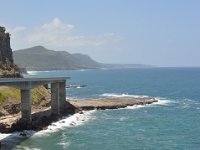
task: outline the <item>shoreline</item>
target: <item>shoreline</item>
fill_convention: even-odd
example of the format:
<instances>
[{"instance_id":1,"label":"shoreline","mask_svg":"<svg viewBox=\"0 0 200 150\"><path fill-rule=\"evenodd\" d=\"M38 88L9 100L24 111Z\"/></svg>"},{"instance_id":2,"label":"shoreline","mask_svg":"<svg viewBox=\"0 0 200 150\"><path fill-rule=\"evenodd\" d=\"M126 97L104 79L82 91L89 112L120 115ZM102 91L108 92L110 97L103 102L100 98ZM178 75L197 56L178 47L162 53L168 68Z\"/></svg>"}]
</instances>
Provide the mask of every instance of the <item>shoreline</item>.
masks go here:
<instances>
[{"instance_id":1,"label":"shoreline","mask_svg":"<svg viewBox=\"0 0 200 150\"><path fill-rule=\"evenodd\" d=\"M47 126L54 122L58 121L64 116L72 115L76 113L82 113L82 111L95 110L95 109L100 110L111 109L115 109L124 108L128 106L141 105L151 104L159 101L152 97L136 97L138 98L130 97L121 97L119 98L112 98L92 99L86 99L78 100L80 99L70 100L66 101L69 102L71 106L69 107L71 108L67 108L65 113L58 116L52 115L51 112L50 107L45 107L33 110L32 119L32 124L30 125L26 122L22 120L20 120L20 113L11 115L8 115L0 117L0 133L11 133L16 131L31 130L39 131L47 128Z\"/></svg>"},{"instance_id":2,"label":"shoreline","mask_svg":"<svg viewBox=\"0 0 200 150\"><path fill-rule=\"evenodd\" d=\"M28 129L27 129L23 127L19 129L21 130L14 130L11 132L4 132L4 134L1 130L0 136L1 134L0 141L0 149L10 150L14 148L22 142L28 138L29 138L35 134L40 133L42 134L47 132L53 132L62 127L71 127L82 124L86 121L88 120L87 115L96 110L101 110L116 109L125 108L129 106L139 106L143 105L152 104L159 101L157 99L150 97L142 97L136 98L125 97L121 98L112 98L96 99L72 100L68 100L68 102L72 105L73 109L76 109L73 114L61 115L57 117L51 115L51 111L49 107L44 110L45 109L37 110L39 111L32 114L34 122L35 120L37 124L37 128L33 129L32 128ZM15 120L14 125L18 120L21 114L18 114L14 116L13 120ZM1 122L1 118L3 117L0 117ZM18 125L21 126L21 124Z\"/></svg>"}]
</instances>

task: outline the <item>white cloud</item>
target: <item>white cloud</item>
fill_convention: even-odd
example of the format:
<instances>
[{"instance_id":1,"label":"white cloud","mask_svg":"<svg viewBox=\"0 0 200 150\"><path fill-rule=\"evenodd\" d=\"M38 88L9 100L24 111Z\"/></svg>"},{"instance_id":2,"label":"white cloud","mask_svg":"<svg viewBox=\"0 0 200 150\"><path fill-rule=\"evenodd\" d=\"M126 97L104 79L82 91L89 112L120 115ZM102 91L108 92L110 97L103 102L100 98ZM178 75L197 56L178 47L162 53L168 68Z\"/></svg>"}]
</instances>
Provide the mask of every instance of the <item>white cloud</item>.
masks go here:
<instances>
[{"instance_id":1,"label":"white cloud","mask_svg":"<svg viewBox=\"0 0 200 150\"><path fill-rule=\"evenodd\" d=\"M55 47L68 48L79 47L98 46L104 45L106 44L116 42L122 39L121 37L117 36L113 33L109 33L100 35L93 36L81 35L74 35L73 32L75 30L75 26L70 24L66 24L62 22L57 18L54 18L50 23L46 23L36 28L32 31L28 37L28 42L32 44L38 45L42 45L50 47Z\"/></svg>"},{"instance_id":2,"label":"white cloud","mask_svg":"<svg viewBox=\"0 0 200 150\"><path fill-rule=\"evenodd\" d=\"M11 32L15 34L23 31L27 28L23 26L16 26L18 27L13 27L15 28L11 29Z\"/></svg>"},{"instance_id":3,"label":"white cloud","mask_svg":"<svg viewBox=\"0 0 200 150\"><path fill-rule=\"evenodd\" d=\"M33 43L50 44L48 43L54 44L58 44L58 40L60 40L62 38L66 37L69 32L74 28L74 26L69 24L63 24L58 18L54 18L52 22L44 24L42 26L35 28L32 32L28 37L28 42Z\"/></svg>"},{"instance_id":4,"label":"white cloud","mask_svg":"<svg viewBox=\"0 0 200 150\"><path fill-rule=\"evenodd\" d=\"M18 26L14 27L6 26L7 32L11 33L11 44L13 49L21 49L38 45L40 45L53 49L67 49L65 50L72 49L70 50L77 49L81 49L85 48L92 49L99 48L102 46L109 46L109 47L122 40L122 37L119 36L113 33L104 33L96 35L91 36L78 34L78 30L76 29L74 25L70 24L63 23L59 18L54 18L53 20L47 23L45 23L37 27L31 28L30 27Z\"/></svg>"}]
</instances>

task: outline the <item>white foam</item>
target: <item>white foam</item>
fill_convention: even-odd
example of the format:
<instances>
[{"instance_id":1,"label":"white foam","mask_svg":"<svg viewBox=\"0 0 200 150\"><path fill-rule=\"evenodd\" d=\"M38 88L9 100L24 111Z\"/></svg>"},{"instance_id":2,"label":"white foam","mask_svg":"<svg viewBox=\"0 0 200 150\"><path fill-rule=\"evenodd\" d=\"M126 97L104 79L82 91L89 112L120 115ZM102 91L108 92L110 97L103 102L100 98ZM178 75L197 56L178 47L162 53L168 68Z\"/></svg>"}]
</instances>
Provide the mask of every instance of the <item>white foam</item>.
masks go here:
<instances>
[{"instance_id":1,"label":"white foam","mask_svg":"<svg viewBox=\"0 0 200 150\"><path fill-rule=\"evenodd\" d=\"M6 138L12 139L13 138L18 138L31 137L34 133L35 135L36 131L30 130L25 130L21 132L17 132L6 134L1 133L0 136L0 140L2 140Z\"/></svg>"},{"instance_id":2,"label":"white foam","mask_svg":"<svg viewBox=\"0 0 200 150\"><path fill-rule=\"evenodd\" d=\"M77 85L77 89L83 88L84 87L78 86Z\"/></svg>"},{"instance_id":3,"label":"white foam","mask_svg":"<svg viewBox=\"0 0 200 150\"><path fill-rule=\"evenodd\" d=\"M64 148L62 149L67 149L68 146L69 148L70 142L60 142L58 143L56 144L58 145L60 145Z\"/></svg>"},{"instance_id":4,"label":"white foam","mask_svg":"<svg viewBox=\"0 0 200 150\"><path fill-rule=\"evenodd\" d=\"M107 68L100 68L100 70L110 70Z\"/></svg>"},{"instance_id":5,"label":"white foam","mask_svg":"<svg viewBox=\"0 0 200 150\"><path fill-rule=\"evenodd\" d=\"M133 95L122 93L124 94L109 93L105 93L100 96L107 97L114 97L118 98L122 97L126 97L141 98L147 98L152 96L140 95ZM167 105L171 103L176 103L172 100L171 100L161 97L156 97L155 99L159 101L152 104L157 105Z\"/></svg>"},{"instance_id":6,"label":"white foam","mask_svg":"<svg viewBox=\"0 0 200 150\"><path fill-rule=\"evenodd\" d=\"M57 122L55 122L48 126L46 130L43 130L38 132L30 130L25 130L21 132L16 132L9 134L0 134L0 140L6 139L6 138L13 141L17 140L17 139L30 137L34 135L35 136L41 136L46 135L46 136L50 135L48 133L56 132L57 131L63 128L68 127L73 127L77 126L82 125L90 120L95 119L95 118L92 114L97 110L92 110L90 111L83 111L83 113L81 114L78 113L67 117L65 117ZM60 145L66 146L70 143L57 143ZM27 148L23 148L29 150L28 147ZM33 150L37 150L39 149L35 149Z\"/></svg>"},{"instance_id":7,"label":"white foam","mask_svg":"<svg viewBox=\"0 0 200 150\"><path fill-rule=\"evenodd\" d=\"M10 136L12 135L10 134L5 134L1 133L0 136L0 140L1 140Z\"/></svg>"},{"instance_id":8,"label":"white foam","mask_svg":"<svg viewBox=\"0 0 200 150\"><path fill-rule=\"evenodd\" d=\"M165 98L159 97L154 98L159 102L152 103L154 104L151 105L157 105L166 106L172 103L176 103L173 101Z\"/></svg>"},{"instance_id":9,"label":"white foam","mask_svg":"<svg viewBox=\"0 0 200 150\"><path fill-rule=\"evenodd\" d=\"M119 120L122 121L128 120L128 117L120 117Z\"/></svg>"},{"instance_id":10,"label":"white foam","mask_svg":"<svg viewBox=\"0 0 200 150\"><path fill-rule=\"evenodd\" d=\"M124 109L137 109L145 107L145 105L136 105L132 106L128 106Z\"/></svg>"},{"instance_id":11,"label":"white foam","mask_svg":"<svg viewBox=\"0 0 200 150\"><path fill-rule=\"evenodd\" d=\"M0 134L0 141L9 147L11 146L12 147L14 146L16 150L20 149L21 150L21 149L28 150L41 150L37 148L33 148L23 147L19 145L18 145L21 141L30 137L33 136L34 133L36 133L36 131L29 130L25 130L21 132L16 132L8 134Z\"/></svg>"},{"instance_id":12,"label":"white foam","mask_svg":"<svg viewBox=\"0 0 200 150\"><path fill-rule=\"evenodd\" d=\"M51 71L27 71L27 74L30 75L37 75L38 73L47 72L53 72Z\"/></svg>"},{"instance_id":13,"label":"white foam","mask_svg":"<svg viewBox=\"0 0 200 150\"><path fill-rule=\"evenodd\" d=\"M156 97L155 99L159 102L155 102L151 104L141 105L127 106L129 107L123 108L121 109L136 109L144 107L148 105L152 105L150 106L155 105L166 106L172 103L176 103L172 100L171 100L161 97ZM147 98L151 96L141 95L133 95L122 93L124 94L109 93L105 93L100 96L107 97L117 98L126 97L141 98Z\"/></svg>"},{"instance_id":14,"label":"white foam","mask_svg":"<svg viewBox=\"0 0 200 150\"><path fill-rule=\"evenodd\" d=\"M42 150L38 148L32 148L20 146L17 146L16 150Z\"/></svg>"},{"instance_id":15,"label":"white foam","mask_svg":"<svg viewBox=\"0 0 200 150\"><path fill-rule=\"evenodd\" d=\"M143 95L132 95L125 93L121 94L113 93L105 93L100 96L107 97L114 97L118 98L123 97L127 97L140 98L144 98L149 96Z\"/></svg>"},{"instance_id":16,"label":"white foam","mask_svg":"<svg viewBox=\"0 0 200 150\"><path fill-rule=\"evenodd\" d=\"M124 108L121 109L136 109L143 108L149 106L167 106L172 103L176 103L174 101L162 98L154 98L159 101L157 102L155 102L151 104L141 105L128 106Z\"/></svg>"},{"instance_id":17,"label":"white foam","mask_svg":"<svg viewBox=\"0 0 200 150\"><path fill-rule=\"evenodd\" d=\"M88 70L86 69L82 69L78 70L75 71L78 71L83 72Z\"/></svg>"},{"instance_id":18,"label":"white foam","mask_svg":"<svg viewBox=\"0 0 200 150\"><path fill-rule=\"evenodd\" d=\"M37 75L38 73L38 71L27 71L27 74L30 75Z\"/></svg>"},{"instance_id":19,"label":"white foam","mask_svg":"<svg viewBox=\"0 0 200 150\"><path fill-rule=\"evenodd\" d=\"M82 114L78 113L67 117L65 117L57 122L55 122L48 126L47 129L36 133L36 135L39 135L45 133L49 133L58 131L60 129L67 127L73 127L77 126L82 125L88 121L92 119L95 119L95 117L91 115L97 110L92 110L90 111L83 111L83 113Z\"/></svg>"}]
</instances>

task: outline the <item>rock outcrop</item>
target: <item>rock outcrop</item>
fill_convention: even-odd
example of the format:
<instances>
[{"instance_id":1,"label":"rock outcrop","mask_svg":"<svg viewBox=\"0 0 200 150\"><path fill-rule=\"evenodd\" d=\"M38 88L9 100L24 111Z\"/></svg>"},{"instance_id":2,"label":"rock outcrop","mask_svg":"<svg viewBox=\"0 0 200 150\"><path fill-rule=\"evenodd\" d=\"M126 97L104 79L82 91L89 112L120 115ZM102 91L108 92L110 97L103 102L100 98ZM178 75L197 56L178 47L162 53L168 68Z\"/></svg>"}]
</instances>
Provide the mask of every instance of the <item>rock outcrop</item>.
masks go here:
<instances>
[{"instance_id":1,"label":"rock outcrop","mask_svg":"<svg viewBox=\"0 0 200 150\"><path fill-rule=\"evenodd\" d=\"M21 77L19 68L14 63L12 54L12 50L10 46L10 34L5 32L6 31L5 28L0 26L0 78L15 77Z\"/></svg>"}]
</instances>

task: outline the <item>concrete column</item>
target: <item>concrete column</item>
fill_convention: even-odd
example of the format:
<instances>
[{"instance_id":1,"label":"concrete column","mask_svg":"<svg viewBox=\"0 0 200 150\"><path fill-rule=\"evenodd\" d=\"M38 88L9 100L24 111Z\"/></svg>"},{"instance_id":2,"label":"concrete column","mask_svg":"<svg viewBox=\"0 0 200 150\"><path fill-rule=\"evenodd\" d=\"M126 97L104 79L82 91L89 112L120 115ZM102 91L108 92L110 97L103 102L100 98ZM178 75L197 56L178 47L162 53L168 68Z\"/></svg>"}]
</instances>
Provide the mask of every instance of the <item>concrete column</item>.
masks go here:
<instances>
[{"instance_id":1,"label":"concrete column","mask_svg":"<svg viewBox=\"0 0 200 150\"><path fill-rule=\"evenodd\" d=\"M32 121L31 112L31 94L30 89L21 89L21 115L22 119L25 119L30 122Z\"/></svg>"},{"instance_id":2,"label":"concrete column","mask_svg":"<svg viewBox=\"0 0 200 150\"><path fill-rule=\"evenodd\" d=\"M66 107L66 83L64 80L63 82L59 82L59 96L60 100L59 98L60 102L60 111L61 113L64 112L64 111Z\"/></svg>"},{"instance_id":3,"label":"concrete column","mask_svg":"<svg viewBox=\"0 0 200 150\"><path fill-rule=\"evenodd\" d=\"M59 105L60 107L59 98L59 83L51 83L51 110L52 114L54 114L58 115L60 113L60 109Z\"/></svg>"}]
</instances>

